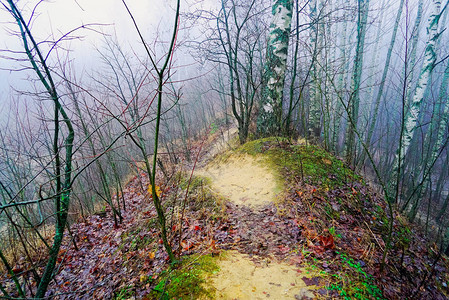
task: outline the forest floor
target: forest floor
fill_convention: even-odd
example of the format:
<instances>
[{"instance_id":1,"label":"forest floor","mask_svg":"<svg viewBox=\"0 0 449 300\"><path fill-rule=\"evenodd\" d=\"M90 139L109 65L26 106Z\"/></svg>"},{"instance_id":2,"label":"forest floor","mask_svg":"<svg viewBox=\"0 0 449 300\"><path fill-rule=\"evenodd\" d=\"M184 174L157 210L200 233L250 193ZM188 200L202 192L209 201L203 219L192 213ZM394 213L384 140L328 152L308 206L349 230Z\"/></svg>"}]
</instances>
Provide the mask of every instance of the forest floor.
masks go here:
<instances>
[{"instance_id":1,"label":"forest floor","mask_svg":"<svg viewBox=\"0 0 449 300\"><path fill-rule=\"evenodd\" d=\"M270 253L279 252L287 252L287 245L298 239L298 235L291 237L288 230L284 232L285 222L275 214L276 209L274 205L277 196L282 189L271 169L264 165L261 158L257 159L247 154L242 154L237 156L227 157L225 161L211 161L206 167L195 172L197 176L209 178L211 188L229 201L226 205L228 211L225 215L233 229L239 231L238 237L231 242L235 245L229 249L239 249L239 251L232 250L218 260L219 271L209 276L206 281L213 287L215 299L305 299L315 297L309 286L312 274L301 265L302 260L300 256L294 255L284 262L277 259Z\"/></svg>"},{"instance_id":2,"label":"forest floor","mask_svg":"<svg viewBox=\"0 0 449 300\"><path fill-rule=\"evenodd\" d=\"M395 214L393 239L384 270L380 271L388 228L388 218L385 202L359 176L355 174L341 161L319 147L277 138L271 138L253 141L241 146L233 144L235 129L227 132L218 131L193 144L192 152L200 160L175 166L163 158L167 178L160 172L158 179L163 204L167 209L167 223L173 248L181 260L174 266L170 266L167 255L163 248L156 216L145 172L137 174L127 183L123 195L126 205L122 213L122 222L116 227L110 210L106 207L92 216L83 218L71 226L73 238L67 238L60 252L57 274L46 295L58 299L341 299L448 299L449 264L436 245L425 238L422 230L409 224L402 216ZM15 270L25 270L29 268L24 260L16 262ZM12 288L13 282L2 277L5 288ZM195 164L195 176L190 175Z\"/></svg>"}]
</instances>

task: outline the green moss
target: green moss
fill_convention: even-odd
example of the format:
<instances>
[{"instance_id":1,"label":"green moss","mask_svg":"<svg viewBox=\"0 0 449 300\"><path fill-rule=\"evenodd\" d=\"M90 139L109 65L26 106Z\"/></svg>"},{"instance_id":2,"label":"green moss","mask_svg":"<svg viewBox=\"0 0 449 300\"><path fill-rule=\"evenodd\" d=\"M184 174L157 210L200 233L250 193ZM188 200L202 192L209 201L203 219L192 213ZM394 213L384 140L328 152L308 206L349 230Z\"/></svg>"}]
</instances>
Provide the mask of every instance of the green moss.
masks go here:
<instances>
[{"instance_id":1,"label":"green moss","mask_svg":"<svg viewBox=\"0 0 449 300\"><path fill-rule=\"evenodd\" d=\"M410 228L410 224L408 222L404 217L398 216L397 218L398 224L393 236L394 242L399 249L407 249L410 244L412 237L412 233Z\"/></svg>"},{"instance_id":2,"label":"green moss","mask_svg":"<svg viewBox=\"0 0 449 300\"><path fill-rule=\"evenodd\" d=\"M239 152L248 154L252 155L256 155L262 153L263 153L268 149L274 146L279 145L279 146L283 143L288 142L288 139L281 137L267 137L269 138L265 138L252 141L248 142L243 145L242 145L236 150Z\"/></svg>"},{"instance_id":3,"label":"green moss","mask_svg":"<svg viewBox=\"0 0 449 300\"><path fill-rule=\"evenodd\" d=\"M205 275L216 273L219 269L216 263L216 258L211 255L193 255L184 259L178 267L164 272L162 276L160 276L158 283L154 288L152 293L149 295L149 299L190 299L207 298L212 299L214 291L213 288L206 285Z\"/></svg>"},{"instance_id":4,"label":"green moss","mask_svg":"<svg viewBox=\"0 0 449 300\"><path fill-rule=\"evenodd\" d=\"M206 185L210 185L211 182L209 178L204 177L200 176L192 176L191 180L189 175L185 173L178 173L179 187L184 190L185 190L188 186L190 190L194 190L202 187ZM189 186L189 182L190 180L190 184Z\"/></svg>"},{"instance_id":5,"label":"green moss","mask_svg":"<svg viewBox=\"0 0 449 300\"><path fill-rule=\"evenodd\" d=\"M357 175L340 160L320 147L312 145L291 145L286 138L271 137L248 142L237 149L237 152L244 153L256 156L263 153L267 163L281 175L283 181L289 179L301 178L307 183L330 189L343 185L348 182L359 181L362 179Z\"/></svg>"},{"instance_id":6,"label":"green moss","mask_svg":"<svg viewBox=\"0 0 449 300\"><path fill-rule=\"evenodd\" d=\"M135 292L134 291L133 286L127 286L122 288L114 295L114 299L116 300L129 299L133 297L134 297Z\"/></svg>"}]
</instances>

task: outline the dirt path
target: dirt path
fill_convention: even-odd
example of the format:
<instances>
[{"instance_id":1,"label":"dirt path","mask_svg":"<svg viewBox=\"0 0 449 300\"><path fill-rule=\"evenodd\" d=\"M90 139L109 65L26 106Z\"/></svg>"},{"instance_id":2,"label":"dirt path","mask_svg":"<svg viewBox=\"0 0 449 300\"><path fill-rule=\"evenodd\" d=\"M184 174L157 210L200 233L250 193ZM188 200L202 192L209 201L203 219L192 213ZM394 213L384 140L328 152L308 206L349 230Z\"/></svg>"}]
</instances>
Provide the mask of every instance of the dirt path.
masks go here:
<instances>
[{"instance_id":1,"label":"dirt path","mask_svg":"<svg viewBox=\"0 0 449 300\"><path fill-rule=\"evenodd\" d=\"M313 290L318 290L319 278L305 269L302 263L302 254L297 252L296 248L301 237L301 232L295 220L280 217L274 204L277 195L281 190L276 183L276 176L257 159L249 155L232 155L224 161L219 162L213 161L196 172L197 175L208 177L211 181L212 188L229 201L226 205L227 220L223 223L219 224L214 237L220 248L227 250L219 262L220 271L208 278L208 282L216 289L216 299L314 299ZM212 146L213 150L224 149L217 146Z\"/></svg>"},{"instance_id":2,"label":"dirt path","mask_svg":"<svg viewBox=\"0 0 449 300\"><path fill-rule=\"evenodd\" d=\"M275 200L276 192L280 191L276 184L276 180L274 176L267 167L265 167L257 160L251 156L247 155L242 155L229 158L224 162L210 164L205 168L197 172L197 174L212 179L212 188L232 202L239 205L254 207L266 205Z\"/></svg>"},{"instance_id":3,"label":"dirt path","mask_svg":"<svg viewBox=\"0 0 449 300\"><path fill-rule=\"evenodd\" d=\"M301 299L314 297L314 294L307 288L307 284L298 275L303 271L293 265L285 263L277 263L273 262L269 259L263 259L257 263L246 254L242 254L237 251L229 251L224 258L219 261L220 273L216 276L211 277L210 279L216 289L216 299Z\"/></svg>"}]
</instances>

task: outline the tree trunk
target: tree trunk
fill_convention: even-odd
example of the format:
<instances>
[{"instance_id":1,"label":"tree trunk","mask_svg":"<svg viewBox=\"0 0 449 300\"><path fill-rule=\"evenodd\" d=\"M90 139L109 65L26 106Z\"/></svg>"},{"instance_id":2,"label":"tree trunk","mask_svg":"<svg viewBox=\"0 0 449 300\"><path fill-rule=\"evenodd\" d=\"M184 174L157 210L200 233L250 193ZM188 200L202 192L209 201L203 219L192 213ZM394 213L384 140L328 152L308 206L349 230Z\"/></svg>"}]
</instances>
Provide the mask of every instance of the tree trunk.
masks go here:
<instances>
[{"instance_id":1,"label":"tree trunk","mask_svg":"<svg viewBox=\"0 0 449 300\"><path fill-rule=\"evenodd\" d=\"M273 3L272 10L272 21L270 27L270 33L268 38L267 55L265 65L265 76L263 94L261 98L257 126L257 130L259 135L263 136L276 134L280 132L282 124L282 108L283 92L288 53L289 36L290 32L292 15L292 0L277 0Z\"/></svg>"},{"instance_id":2,"label":"tree trunk","mask_svg":"<svg viewBox=\"0 0 449 300\"><path fill-rule=\"evenodd\" d=\"M341 36L342 42L341 40L340 51L341 63L343 67L340 72L337 83L338 88L336 97L344 100L344 90L346 87L346 68L348 60L346 56L348 47L347 44L347 35L348 21L346 20L347 14L344 9L342 12L342 17L344 20ZM336 155L339 153L339 140L341 124L341 120L343 113L343 108L342 101L338 100L336 103L336 109L334 114L333 125L333 135L332 139L333 149ZM345 0L340 5L344 6Z\"/></svg>"},{"instance_id":3,"label":"tree trunk","mask_svg":"<svg viewBox=\"0 0 449 300\"><path fill-rule=\"evenodd\" d=\"M358 13L357 36L356 54L353 71L351 86L351 93L348 104L348 118L353 119L348 121L347 129L346 152L346 159L347 163L352 163L352 161L355 156L355 131L357 128L359 109L359 95L363 63L364 47L368 14L369 10L369 0L358 0Z\"/></svg>"},{"instance_id":4,"label":"tree trunk","mask_svg":"<svg viewBox=\"0 0 449 300\"><path fill-rule=\"evenodd\" d=\"M321 123L320 125L321 117L321 112L320 107L321 107L320 78L321 63L319 58L322 46L323 32L319 33L317 8L319 4L317 0L312 0L310 3L310 15L311 23L310 27L311 31L310 36L311 44L314 50L312 53L312 59L311 78L312 80L310 88L309 112L308 135L316 138L320 136Z\"/></svg>"},{"instance_id":5,"label":"tree trunk","mask_svg":"<svg viewBox=\"0 0 449 300\"><path fill-rule=\"evenodd\" d=\"M409 64L410 65L412 70L415 66L416 60L416 56L417 48L419 37L419 30L421 25L423 10L423 0L419 0L417 14L414 26L412 30L410 53L409 55L410 59ZM412 88L411 86L413 81L413 76L414 72L412 71L411 71L408 79L408 83L406 89L406 98L407 102L408 102L411 96Z\"/></svg>"},{"instance_id":6,"label":"tree trunk","mask_svg":"<svg viewBox=\"0 0 449 300\"><path fill-rule=\"evenodd\" d=\"M392 54L401 17L404 4L404 0L401 0L396 16L396 20L395 21L390 43L387 53L387 55L383 72L375 102L374 112L370 119L370 123L367 137L366 142L366 146L370 147L371 140L375 127L378 114L380 102L382 97L385 84L388 72Z\"/></svg>"},{"instance_id":7,"label":"tree trunk","mask_svg":"<svg viewBox=\"0 0 449 300\"><path fill-rule=\"evenodd\" d=\"M396 194L398 194L397 190L398 184L397 179L405 160L405 156L408 152L415 131L417 127L418 120L425 93L431 77L432 72L435 66L436 58L435 46L439 36L438 29L438 25L440 17L441 0L433 0L430 5L431 14L429 18L429 23L427 28L428 36L425 52L424 61L418 80L417 86L408 111L403 120L401 131L400 143L393 166L391 185L392 191Z\"/></svg>"}]
</instances>

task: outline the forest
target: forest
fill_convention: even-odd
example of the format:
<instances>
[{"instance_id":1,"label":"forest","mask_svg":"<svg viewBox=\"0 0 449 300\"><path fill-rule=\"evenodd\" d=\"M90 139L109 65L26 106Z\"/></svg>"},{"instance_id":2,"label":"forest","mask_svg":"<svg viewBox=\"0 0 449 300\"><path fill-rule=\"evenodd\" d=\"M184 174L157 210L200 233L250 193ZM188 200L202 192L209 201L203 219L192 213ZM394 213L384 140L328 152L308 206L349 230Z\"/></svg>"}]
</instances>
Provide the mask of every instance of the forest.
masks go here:
<instances>
[{"instance_id":1,"label":"forest","mask_svg":"<svg viewBox=\"0 0 449 300\"><path fill-rule=\"evenodd\" d=\"M224 0L92 1L0 0L0 299L288 299L447 299L449 295L449 65L448 0Z\"/></svg>"}]
</instances>

